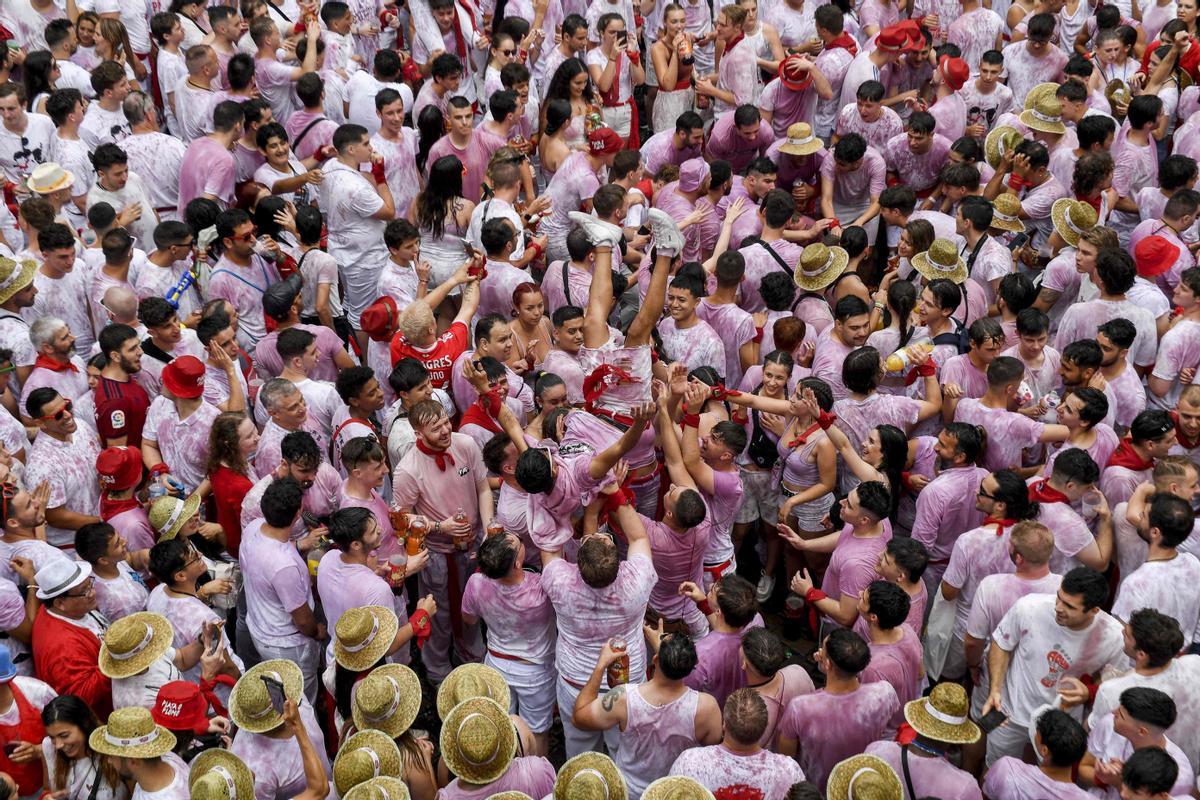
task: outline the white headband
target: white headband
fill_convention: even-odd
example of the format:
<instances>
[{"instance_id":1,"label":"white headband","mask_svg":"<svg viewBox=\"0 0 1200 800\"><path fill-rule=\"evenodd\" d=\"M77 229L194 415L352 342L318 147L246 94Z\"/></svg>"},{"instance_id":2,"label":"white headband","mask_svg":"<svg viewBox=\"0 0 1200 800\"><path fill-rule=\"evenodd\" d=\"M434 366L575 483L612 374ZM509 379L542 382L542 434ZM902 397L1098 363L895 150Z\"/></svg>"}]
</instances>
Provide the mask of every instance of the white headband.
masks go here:
<instances>
[{"instance_id":1,"label":"white headband","mask_svg":"<svg viewBox=\"0 0 1200 800\"><path fill-rule=\"evenodd\" d=\"M150 743L158 738L160 732L157 726L150 733L141 736L126 738L113 736L108 726L104 729L104 735L105 741L114 746L121 747L134 747Z\"/></svg>"},{"instance_id":2,"label":"white headband","mask_svg":"<svg viewBox=\"0 0 1200 800\"><path fill-rule=\"evenodd\" d=\"M814 141L816 137L811 134L809 136L801 138L787 138L786 144L791 145L796 145L798 146L807 144Z\"/></svg>"},{"instance_id":3,"label":"white headband","mask_svg":"<svg viewBox=\"0 0 1200 800\"><path fill-rule=\"evenodd\" d=\"M141 653L153 639L155 632L154 628L150 625L146 625L146 633L142 641L130 651L122 653L116 652L109 646L109 655L114 659L120 661L130 659Z\"/></svg>"},{"instance_id":4,"label":"white headband","mask_svg":"<svg viewBox=\"0 0 1200 800\"><path fill-rule=\"evenodd\" d=\"M1030 114L1035 118L1046 123L1054 123L1061 124L1061 115L1056 116L1054 115L1049 115L1042 113L1035 109L1029 109Z\"/></svg>"},{"instance_id":5,"label":"white headband","mask_svg":"<svg viewBox=\"0 0 1200 800\"><path fill-rule=\"evenodd\" d=\"M379 625L378 619L372 614L372 626L371 630L363 641L356 645L342 645L343 649L349 652L358 652L369 646L374 639L378 631Z\"/></svg>"},{"instance_id":6,"label":"white headband","mask_svg":"<svg viewBox=\"0 0 1200 800\"><path fill-rule=\"evenodd\" d=\"M1012 222L1017 221L1018 217L1015 215L1009 215L1001 212L997 210L994 210L994 217L1006 222Z\"/></svg>"},{"instance_id":7,"label":"white headband","mask_svg":"<svg viewBox=\"0 0 1200 800\"><path fill-rule=\"evenodd\" d=\"M230 800L237 800L237 795L236 784L230 772L223 766L214 766L212 771L220 776L224 781L229 793Z\"/></svg>"},{"instance_id":8,"label":"white headband","mask_svg":"<svg viewBox=\"0 0 1200 800\"><path fill-rule=\"evenodd\" d=\"M174 508L163 527L158 531L161 533L171 530L182 514L187 501L178 500Z\"/></svg>"},{"instance_id":9,"label":"white headband","mask_svg":"<svg viewBox=\"0 0 1200 800\"><path fill-rule=\"evenodd\" d=\"M1087 229L1081 228L1074 223L1071 217L1069 208L1063 216L1066 225L1076 234L1081 235L1085 233Z\"/></svg>"},{"instance_id":10,"label":"white headband","mask_svg":"<svg viewBox=\"0 0 1200 800\"><path fill-rule=\"evenodd\" d=\"M947 714L935 708L927 696L925 700L925 710L930 716L939 721L951 725L961 725L967 721L967 715L960 716Z\"/></svg>"},{"instance_id":11,"label":"white headband","mask_svg":"<svg viewBox=\"0 0 1200 800\"><path fill-rule=\"evenodd\" d=\"M827 258L821 267L814 271L801 268L801 274L805 277L815 277L820 275L833 265L834 261L834 255L831 249Z\"/></svg>"}]
</instances>

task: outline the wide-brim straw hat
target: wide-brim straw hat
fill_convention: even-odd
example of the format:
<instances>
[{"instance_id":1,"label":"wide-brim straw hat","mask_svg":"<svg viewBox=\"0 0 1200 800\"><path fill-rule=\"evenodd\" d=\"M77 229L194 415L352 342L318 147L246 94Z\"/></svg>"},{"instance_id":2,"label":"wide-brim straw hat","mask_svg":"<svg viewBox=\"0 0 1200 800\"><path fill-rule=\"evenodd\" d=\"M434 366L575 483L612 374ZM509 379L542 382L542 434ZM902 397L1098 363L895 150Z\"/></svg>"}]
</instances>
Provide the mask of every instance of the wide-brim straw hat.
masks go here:
<instances>
[{"instance_id":1,"label":"wide-brim straw hat","mask_svg":"<svg viewBox=\"0 0 1200 800\"><path fill-rule=\"evenodd\" d=\"M183 500L172 496L164 496L157 499L151 504L148 514L150 524L158 536L158 542L175 538L186 523L198 512L201 502L201 497L198 491Z\"/></svg>"},{"instance_id":2,"label":"wide-brim straw hat","mask_svg":"<svg viewBox=\"0 0 1200 800\"><path fill-rule=\"evenodd\" d=\"M810 124L801 121L790 126L787 130L787 137L784 143L780 147L780 152L797 156L803 156L818 152L823 146L822 140L816 137Z\"/></svg>"},{"instance_id":3,"label":"wide-brim straw hat","mask_svg":"<svg viewBox=\"0 0 1200 800\"><path fill-rule=\"evenodd\" d=\"M946 682L935 685L929 695L906 703L904 711L906 721L920 735L928 739L949 744L970 744L979 740L981 732L977 725L969 719L969 701L965 689L959 684Z\"/></svg>"},{"instance_id":4,"label":"wide-brim straw hat","mask_svg":"<svg viewBox=\"0 0 1200 800\"><path fill-rule=\"evenodd\" d=\"M1066 127L1062 120L1062 109L1061 102L1053 95L1046 95L1039 99L1033 107L1027 109L1020 114L1019 118L1022 123L1032 130L1050 134L1062 134L1066 132Z\"/></svg>"},{"instance_id":5,"label":"wide-brim straw hat","mask_svg":"<svg viewBox=\"0 0 1200 800\"><path fill-rule=\"evenodd\" d=\"M342 614L335 627L334 655L338 664L349 671L360 672L370 669L390 651L400 624L394 610L383 606L372 605L349 609Z\"/></svg>"},{"instance_id":6,"label":"wide-brim straw hat","mask_svg":"<svg viewBox=\"0 0 1200 800\"><path fill-rule=\"evenodd\" d=\"M270 677L283 683L286 698L299 703L303 693L304 679L301 670L294 662L284 659L274 659L259 663L242 675L231 692L229 702L230 717L238 727L252 733L261 733L272 730L284 722L282 714L275 712L262 677Z\"/></svg>"},{"instance_id":7,"label":"wide-brim straw hat","mask_svg":"<svg viewBox=\"0 0 1200 800\"><path fill-rule=\"evenodd\" d=\"M19 261L0 256L0 304L6 303L17 293L31 284L38 269L38 265L36 261L29 259L23 259Z\"/></svg>"},{"instance_id":8,"label":"wide-brim straw hat","mask_svg":"<svg viewBox=\"0 0 1200 800\"><path fill-rule=\"evenodd\" d=\"M401 779L382 776L361 783L354 787L343 796L342 800L409 800L410 794L407 786Z\"/></svg>"},{"instance_id":9,"label":"wide-brim straw hat","mask_svg":"<svg viewBox=\"0 0 1200 800\"><path fill-rule=\"evenodd\" d=\"M684 776L666 776L652 782L641 795L642 800L715 800L710 790L692 778Z\"/></svg>"},{"instance_id":10,"label":"wide-brim straw hat","mask_svg":"<svg viewBox=\"0 0 1200 800\"><path fill-rule=\"evenodd\" d=\"M402 778L403 760L395 741L382 732L371 730L357 732L346 740L335 759L332 770L335 787L339 795L343 796L354 787L378 777Z\"/></svg>"},{"instance_id":11,"label":"wide-brim straw hat","mask_svg":"<svg viewBox=\"0 0 1200 800\"><path fill-rule=\"evenodd\" d=\"M1021 209L1020 199L1014 194L1006 192L1000 194L992 201L994 214L991 227L1014 233L1021 233L1026 231L1026 226L1019 216Z\"/></svg>"},{"instance_id":12,"label":"wide-brim straw hat","mask_svg":"<svg viewBox=\"0 0 1200 800\"><path fill-rule=\"evenodd\" d=\"M523 792L512 790L491 795L485 800L535 800Z\"/></svg>"},{"instance_id":13,"label":"wide-brim straw hat","mask_svg":"<svg viewBox=\"0 0 1200 800\"><path fill-rule=\"evenodd\" d=\"M900 779L893 768L879 757L871 755L861 754L847 759L835 765L828 778L826 796L827 800L903 800L904 794Z\"/></svg>"},{"instance_id":14,"label":"wide-brim straw hat","mask_svg":"<svg viewBox=\"0 0 1200 800\"><path fill-rule=\"evenodd\" d=\"M442 757L450 771L463 781L474 784L487 784L497 780L506 772L515 756L518 743L516 731L508 715L507 709L488 697L474 697L463 701L453 708L443 720L440 737L440 746Z\"/></svg>"},{"instance_id":15,"label":"wide-brim straw hat","mask_svg":"<svg viewBox=\"0 0 1200 800\"><path fill-rule=\"evenodd\" d=\"M928 281L945 278L957 284L961 284L968 276L966 264L954 243L946 239L935 239L928 250L914 256L911 260L912 266Z\"/></svg>"},{"instance_id":16,"label":"wide-brim straw hat","mask_svg":"<svg viewBox=\"0 0 1200 800\"><path fill-rule=\"evenodd\" d=\"M237 755L220 748L212 748L202 752L191 762L188 782L191 800L251 800L254 796L254 776L252 771Z\"/></svg>"},{"instance_id":17,"label":"wide-brim straw hat","mask_svg":"<svg viewBox=\"0 0 1200 800\"><path fill-rule=\"evenodd\" d=\"M1032 87L1026 95L1023 106L1023 110L1028 110L1034 108L1040 100L1046 97L1055 97L1061 85L1055 82L1043 82Z\"/></svg>"},{"instance_id":18,"label":"wide-brim straw hat","mask_svg":"<svg viewBox=\"0 0 1200 800\"><path fill-rule=\"evenodd\" d=\"M559 771L554 785L553 796L554 800L627 800L628 790L623 776L613 761L609 756L595 752L584 752L568 760Z\"/></svg>"},{"instance_id":19,"label":"wide-brim straw hat","mask_svg":"<svg viewBox=\"0 0 1200 800\"><path fill-rule=\"evenodd\" d=\"M89 736L89 744L92 750L103 755L139 759L146 759L159 757L172 750L176 744L176 738L169 730L155 723L149 709L136 706L114 710L109 717L107 724L94 729Z\"/></svg>"},{"instance_id":20,"label":"wide-brim straw hat","mask_svg":"<svg viewBox=\"0 0 1200 800\"><path fill-rule=\"evenodd\" d=\"M986 135L984 148L986 161L993 169L998 167L1003 156L1011 152L1024 141L1024 136L1020 130L1008 125L1003 125L997 127Z\"/></svg>"},{"instance_id":21,"label":"wide-brim straw hat","mask_svg":"<svg viewBox=\"0 0 1200 800\"><path fill-rule=\"evenodd\" d=\"M419 712L423 690L415 672L407 666L396 664L386 664L375 669L355 687L352 715L355 726L360 730L376 729L395 739L409 729Z\"/></svg>"},{"instance_id":22,"label":"wide-brim straw hat","mask_svg":"<svg viewBox=\"0 0 1200 800\"><path fill-rule=\"evenodd\" d=\"M815 292L826 288L844 272L849 262L849 257L846 250L838 246L830 247L820 243L816 243L805 246L793 275L795 284L803 290Z\"/></svg>"},{"instance_id":23,"label":"wide-brim straw hat","mask_svg":"<svg viewBox=\"0 0 1200 800\"><path fill-rule=\"evenodd\" d=\"M1055 231L1072 247L1077 247L1082 235L1096 225L1098 218L1096 210L1088 203L1070 198L1062 198L1052 203L1051 216Z\"/></svg>"},{"instance_id":24,"label":"wide-brim straw hat","mask_svg":"<svg viewBox=\"0 0 1200 800\"><path fill-rule=\"evenodd\" d=\"M488 697L507 710L511 704L511 695L509 686L501 673L492 667L482 664L470 663L461 665L453 670L439 686L436 702L439 717L444 720L453 708L466 699L478 697Z\"/></svg>"},{"instance_id":25,"label":"wide-brim straw hat","mask_svg":"<svg viewBox=\"0 0 1200 800\"><path fill-rule=\"evenodd\" d=\"M72 187L75 181L75 177L73 173L54 162L46 162L35 167L26 181L26 186L31 192L41 195L51 194L58 191Z\"/></svg>"},{"instance_id":26,"label":"wide-brim straw hat","mask_svg":"<svg viewBox=\"0 0 1200 800\"><path fill-rule=\"evenodd\" d=\"M1119 104L1128 105L1132 97L1129 87L1122 79L1114 79L1109 81L1104 90L1104 95L1114 109Z\"/></svg>"},{"instance_id":27,"label":"wide-brim straw hat","mask_svg":"<svg viewBox=\"0 0 1200 800\"><path fill-rule=\"evenodd\" d=\"M131 677L144 671L167 652L174 640L174 629L169 619L160 614L149 612L137 612L117 620L110 625L102 640L98 663L101 673L110 678L118 679Z\"/></svg>"}]
</instances>

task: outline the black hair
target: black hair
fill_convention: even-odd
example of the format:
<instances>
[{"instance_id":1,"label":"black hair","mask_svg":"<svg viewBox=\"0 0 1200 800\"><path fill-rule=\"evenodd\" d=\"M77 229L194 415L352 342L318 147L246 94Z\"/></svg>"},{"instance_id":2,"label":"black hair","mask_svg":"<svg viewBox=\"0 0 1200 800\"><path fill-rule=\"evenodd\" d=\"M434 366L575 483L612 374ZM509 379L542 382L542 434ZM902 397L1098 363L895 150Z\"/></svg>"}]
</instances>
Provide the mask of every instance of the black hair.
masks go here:
<instances>
[{"instance_id":1,"label":"black hair","mask_svg":"<svg viewBox=\"0 0 1200 800\"><path fill-rule=\"evenodd\" d=\"M422 362L412 357L406 357L397 362L388 377L388 384L398 396L401 392L409 392L424 382L429 379L429 372Z\"/></svg>"},{"instance_id":2,"label":"black hair","mask_svg":"<svg viewBox=\"0 0 1200 800\"><path fill-rule=\"evenodd\" d=\"M1168 492L1160 492L1152 495L1148 516L1149 528L1158 529L1162 537L1163 547L1176 548L1188 539L1192 532L1195 521L1195 514L1188 502Z\"/></svg>"},{"instance_id":3,"label":"black hair","mask_svg":"<svg viewBox=\"0 0 1200 800\"><path fill-rule=\"evenodd\" d=\"M1083 369L1095 369L1100 367L1103 356L1100 346L1094 339L1083 339L1071 343L1062 349L1061 357L1063 361L1068 362Z\"/></svg>"},{"instance_id":4,"label":"black hair","mask_svg":"<svg viewBox=\"0 0 1200 800\"><path fill-rule=\"evenodd\" d=\"M361 541L369 529L368 522L373 516L372 510L364 507L348 506L334 511L330 516L328 524L328 534L331 541L338 550L345 552L349 551L351 544L356 541Z\"/></svg>"},{"instance_id":5,"label":"black hair","mask_svg":"<svg viewBox=\"0 0 1200 800\"><path fill-rule=\"evenodd\" d=\"M860 134L850 133L838 139L833 148L835 161L845 164L851 164L859 161L865 156L867 148L866 141Z\"/></svg>"},{"instance_id":6,"label":"black hair","mask_svg":"<svg viewBox=\"0 0 1200 800\"><path fill-rule=\"evenodd\" d=\"M1055 481L1064 483L1069 481L1084 485L1094 484L1100 477L1100 469L1087 451L1072 447L1060 451L1054 461L1052 472L1052 477Z\"/></svg>"},{"instance_id":7,"label":"black hair","mask_svg":"<svg viewBox=\"0 0 1200 800\"><path fill-rule=\"evenodd\" d=\"M93 566L107 553L110 541L115 533L113 526L106 522L98 522L86 524L77 529L75 534L74 543L77 555Z\"/></svg>"},{"instance_id":8,"label":"black hair","mask_svg":"<svg viewBox=\"0 0 1200 800\"><path fill-rule=\"evenodd\" d=\"M1016 329L1019 336L1038 336L1048 333L1049 327L1049 316L1039 309L1033 308L1026 308L1017 313L1016 320Z\"/></svg>"},{"instance_id":9,"label":"black hair","mask_svg":"<svg viewBox=\"0 0 1200 800\"><path fill-rule=\"evenodd\" d=\"M823 649L828 660L841 672L852 677L861 673L871 662L871 651L866 641L857 633L850 629L837 628L828 635L823 644Z\"/></svg>"},{"instance_id":10,"label":"black hair","mask_svg":"<svg viewBox=\"0 0 1200 800\"><path fill-rule=\"evenodd\" d=\"M677 681L682 680L692 673L698 662L698 656L690 635L678 633L672 633L663 636L657 655L657 665L667 679Z\"/></svg>"},{"instance_id":11,"label":"black hair","mask_svg":"<svg viewBox=\"0 0 1200 800\"><path fill-rule=\"evenodd\" d=\"M868 613L876 615L879 627L884 630L892 630L905 622L911 606L911 597L897 584L881 580L875 580L868 585L867 590Z\"/></svg>"},{"instance_id":12,"label":"black hair","mask_svg":"<svg viewBox=\"0 0 1200 800\"><path fill-rule=\"evenodd\" d=\"M944 431L956 440L956 452L964 456L965 463L970 464L977 462L984 445L984 438L980 428L971 424L960 422L951 422L944 427Z\"/></svg>"},{"instance_id":13,"label":"black hair","mask_svg":"<svg viewBox=\"0 0 1200 800\"><path fill-rule=\"evenodd\" d=\"M322 461L319 447L312 435L306 431L300 430L287 433L280 442L281 459L302 468L316 468Z\"/></svg>"},{"instance_id":14,"label":"black hair","mask_svg":"<svg viewBox=\"0 0 1200 800\"><path fill-rule=\"evenodd\" d=\"M885 548L897 566L904 570L911 582L920 580L928 565L929 561L928 551L922 543L910 537L894 536L888 542Z\"/></svg>"},{"instance_id":15,"label":"black hair","mask_svg":"<svg viewBox=\"0 0 1200 800\"><path fill-rule=\"evenodd\" d=\"M191 546L185 539L177 537L156 542L149 551L149 571L159 582L169 587L174 583L174 575L184 569L192 550Z\"/></svg>"},{"instance_id":16,"label":"black hair","mask_svg":"<svg viewBox=\"0 0 1200 800\"><path fill-rule=\"evenodd\" d=\"M1135 417L1130 426L1130 435L1133 443L1156 441L1170 434L1173 430L1173 421L1169 412L1159 409L1146 409Z\"/></svg>"},{"instance_id":17,"label":"black hair","mask_svg":"<svg viewBox=\"0 0 1200 800\"><path fill-rule=\"evenodd\" d=\"M1179 767L1174 758L1162 748L1149 746L1135 750L1124 762L1121 773L1122 784L1135 792L1143 792L1154 795L1166 794L1170 792L1178 779Z\"/></svg>"},{"instance_id":18,"label":"black hair","mask_svg":"<svg viewBox=\"0 0 1200 800\"><path fill-rule=\"evenodd\" d=\"M1121 692L1119 702L1130 717L1136 721L1164 730L1170 728L1175 722L1177 715L1176 705L1173 699L1163 691L1147 686L1134 686Z\"/></svg>"},{"instance_id":19,"label":"black hair","mask_svg":"<svg viewBox=\"0 0 1200 800\"><path fill-rule=\"evenodd\" d=\"M486 537L478 549L478 560L480 571L488 578L495 580L502 578L510 573L516 561L517 550L506 536L498 535ZM497 434L497 438L503 437L503 434Z\"/></svg>"},{"instance_id":20,"label":"black hair","mask_svg":"<svg viewBox=\"0 0 1200 800\"><path fill-rule=\"evenodd\" d=\"M1049 763L1059 767L1070 767L1079 762L1087 751L1087 736L1079 722L1063 711L1056 708L1044 712L1037 720L1036 730L1039 737L1049 752Z\"/></svg>"},{"instance_id":21,"label":"black hair","mask_svg":"<svg viewBox=\"0 0 1200 800\"><path fill-rule=\"evenodd\" d=\"M375 376L374 370L367 366L353 366L339 371L335 383L335 387L341 400L348 405L354 398L358 397L368 384Z\"/></svg>"},{"instance_id":22,"label":"black hair","mask_svg":"<svg viewBox=\"0 0 1200 800\"><path fill-rule=\"evenodd\" d=\"M1005 503L1006 517L1015 521L1032 520L1037 518L1039 511L1039 504L1029 499L1028 488L1023 479L1014 471L1005 469L994 472L991 476L997 483L997 490L992 494L995 501Z\"/></svg>"},{"instance_id":23,"label":"black hair","mask_svg":"<svg viewBox=\"0 0 1200 800\"><path fill-rule=\"evenodd\" d=\"M1064 594L1081 596L1083 600L1083 611L1101 607L1109 598L1109 583L1102 573L1088 567L1080 566L1069 571L1063 578L1061 585L1061 589Z\"/></svg>"},{"instance_id":24,"label":"black hair","mask_svg":"<svg viewBox=\"0 0 1200 800\"><path fill-rule=\"evenodd\" d=\"M1136 648L1146 654L1148 667L1155 669L1165 666L1182 651L1185 641L1178 620L1153 608L1143 608L1131 613L1127 622Z\"/></svg>"}]
</instances>

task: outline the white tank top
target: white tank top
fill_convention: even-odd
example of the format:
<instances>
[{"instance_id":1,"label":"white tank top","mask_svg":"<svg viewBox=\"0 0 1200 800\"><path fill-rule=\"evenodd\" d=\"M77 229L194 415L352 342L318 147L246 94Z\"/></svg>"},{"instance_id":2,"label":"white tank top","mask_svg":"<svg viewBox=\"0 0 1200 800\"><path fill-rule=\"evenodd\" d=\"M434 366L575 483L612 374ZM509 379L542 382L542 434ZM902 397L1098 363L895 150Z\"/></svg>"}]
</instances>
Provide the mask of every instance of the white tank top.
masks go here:
<instances>
[{"instance_id":1,"label":"white tank top","mask_svg":"<svg viewBox=\"0 0 1200 800\"><path fill-rule=\"evenodd\" d=\"M666 776L680 753L699 744L695 735L695 717L700 693L690 688L672 702L660 707L653 706L643 698L640 691L641 685L630 685L625 693L627 706L627 724L621 735L620 744L615 761L626 779L631 800L637 800L649 784L658 778Z\"/></svg>"}]
</instances>

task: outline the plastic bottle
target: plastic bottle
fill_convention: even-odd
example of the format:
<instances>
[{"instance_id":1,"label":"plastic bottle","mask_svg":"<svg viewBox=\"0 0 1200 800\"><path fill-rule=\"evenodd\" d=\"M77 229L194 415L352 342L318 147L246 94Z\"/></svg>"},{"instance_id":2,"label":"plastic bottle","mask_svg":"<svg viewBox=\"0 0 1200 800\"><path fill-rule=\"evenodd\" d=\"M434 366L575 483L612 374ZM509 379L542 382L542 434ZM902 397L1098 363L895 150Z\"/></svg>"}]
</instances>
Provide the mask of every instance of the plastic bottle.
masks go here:
<instances>
[{"instance_id":1,"label":"plastic bottle","mask_svg":"<svg viewBox=\"0 0 1200 800\"><path fill-rule=\"evenodd\" d=\"M913 358L910 351L922 351L926 353L932 352L933 346L931 341L927 339L922 339L896 351L885 360L885 370L890 373L903 373L913 366Z\"/></svg>"}]
</instances>

